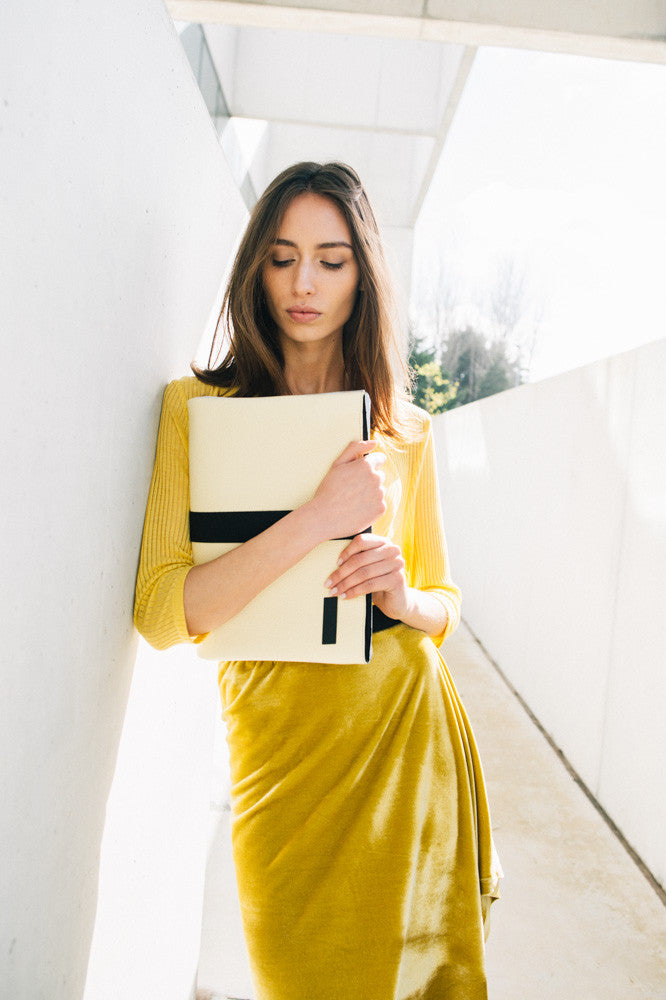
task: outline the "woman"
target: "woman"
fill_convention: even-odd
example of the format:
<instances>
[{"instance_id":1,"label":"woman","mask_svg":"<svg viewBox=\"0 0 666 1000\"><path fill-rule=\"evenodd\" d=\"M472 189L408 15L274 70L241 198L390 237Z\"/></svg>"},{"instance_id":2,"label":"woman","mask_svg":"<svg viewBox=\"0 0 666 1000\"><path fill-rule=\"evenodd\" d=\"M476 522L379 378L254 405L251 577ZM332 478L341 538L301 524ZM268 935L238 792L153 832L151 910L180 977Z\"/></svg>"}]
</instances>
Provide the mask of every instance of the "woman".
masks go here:
<instances>
[{"instance_id":1,"label":"woman","mask_svg":"<svg viewBox=\"0 0 666 1000\"><path fill-rule=\"evenodd\" d=\"M325 585L342 600L370 593L386 627L374 636L372 661L366 665L265 662L221 663L219 683L230 751L232 778L232 840L246 938L258 1000L465 1000L486 997L483 923L499 884L482 773L471 729L437 647L459 622L460 594L448 575L429 416L406 401L396 379L406 375L394 337L388 285L376 221L357 175L345 165L302 163L280 174L259 200L237 254L223 309L230 346L217 366L214 342L208 368L166 387L136 593L135 621L140 632L158 649L200 637L236 614L259 592L326 538L354 536ZM373 440L351 442L327 473L312 499L254 538L209 563L193 566L188 530L188 397L234 392L248 396L336 391L361 388L371 395Z\"/></svg>"}]
</instances>

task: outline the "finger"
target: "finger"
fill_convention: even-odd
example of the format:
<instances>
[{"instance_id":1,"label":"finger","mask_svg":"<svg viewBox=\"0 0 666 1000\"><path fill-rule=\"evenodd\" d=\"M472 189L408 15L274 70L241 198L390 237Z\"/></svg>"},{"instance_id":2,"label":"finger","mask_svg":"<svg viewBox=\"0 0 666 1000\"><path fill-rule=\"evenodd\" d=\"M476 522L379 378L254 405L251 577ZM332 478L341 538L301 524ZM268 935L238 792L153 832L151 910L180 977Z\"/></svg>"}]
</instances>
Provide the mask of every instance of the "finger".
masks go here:
<instances>
[{"instance_id":1,"label":"finger","mask_svg":"<svg viewBox=\"0 0 666 1000\"><path fill-rule=\"evenodd\" d=\"M404 560L397 546L387 545L374 549L368 549L354 555L333 573L327 582L329 589L338 593L348 591L350 587L364 583L371 578L383 576L390 573L404 574Z\"/></svg>"},{"instance_id":2,"label":"finger","mask_svg":"<svg viewBox=\"0 0 666 1000\"><path fill-rule=\"evenodd\" d=\"M404 566L404 562L400 549L396 546L386 542L366 547L351 553L348 557L339 561L338 567L332 575L339 580L364 567L379 563L386 563L392 561L397 567Z\"/></svg>"},{"instance_id":3,"label":"finger","mask_svg":"<svg viewBox=\"0 0 666 1000\"><path fill-rule=\"evenodd\" d=\"M353 555L366 549L379 547L384 544L386 540L381 536L368 532L357 534L342 551L338 560L338 566L340 566Z\"/></svg>"},{"instance_id":4,"label":"finger","mask_svg":"<svg viewBox=\"0 0 666 1000\"><path fill-rule=\"evenodd\" d=\"M401 582L399 574L395 573L391 573L381 576L373 577L359 584L353 585L343 591L338 592L337 596L342 600L348 600L371 593L389 593L400 588Z\"/></svg>"},{"instance_id":5,"label":"finger","mask_svg":"<svg viewBox=\"0 0 666 1000\"><path fill-rule=\"evenodd\" d=\"M331 587L330 592L331 596L345 597L356 592L361 593L369 593L379 588L381 582L381 587L384 587L384 582L394 570L390 564L378 564L371 567L365 567L350 574L341 579L338 584Z\"/></svg>"},{"instance_id":6,"label":"finger","mask_svg":"<svg viewBox=\"0 0 666 1000\"><path fill-rule=\"evenodd\" d=\"M336 587L345 574L344 565L353 555L363 551L369 547L379 548L386 540L380 536L376 536L371 533L363 533L355 536L350 542L342 551L338 559L336 568L325 582L324 586L329 589Z\"/></svg>"},{"instance_id":7,"label":"finger","mask_svg":"<svg viewBox=\"0 0 666 1000\"><path fill-rule=\"evenodd\" d=\"M373 451L377 447L377 442L368 440L362 441L352 441L343 451L332 465L338 465L353 461L366 455Z\"/></svg>"},{"instance_id":8,"label":"finger","mask_svg":"<svg viewBox=\"0 0 666 1000\"><path fill-rule=\"evenodd\" d=\"M373 559L358 559L350 560L334 574L331 580L331 588L335 588L338 592L347 590L352 586L363 583L374 577L384 576L389 573L400 572L404 569L404 563L401 558L393 554L382 551L380 557Z\"/></svg>"},{"instance_id":9,"label":"finger","mask_svg":"<svg viewBox=\"0 0 666 1000\"><path fill-rule=\"evenodd\" d=\"M375 550L379 549L383 546L388 545L395 549L396 554L401 555L400 549L384 537L375 534L371 532L365 532L355 536L342 551L338 559L337 564L338 568L342 567L352 558L358 554L370 550ZM339 571L337 569L333 575Z\"/></svg>"}]
</instances>

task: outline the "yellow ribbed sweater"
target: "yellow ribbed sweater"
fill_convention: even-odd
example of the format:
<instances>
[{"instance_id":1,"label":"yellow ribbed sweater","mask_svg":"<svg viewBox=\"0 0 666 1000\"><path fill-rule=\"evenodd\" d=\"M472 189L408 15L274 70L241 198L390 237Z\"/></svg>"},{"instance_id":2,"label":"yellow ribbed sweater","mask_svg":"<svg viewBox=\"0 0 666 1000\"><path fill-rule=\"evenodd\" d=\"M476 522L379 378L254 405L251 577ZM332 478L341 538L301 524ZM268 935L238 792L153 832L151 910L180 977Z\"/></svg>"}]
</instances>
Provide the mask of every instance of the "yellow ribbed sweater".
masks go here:
<instances>
[{"instance_id":1,"label":"yellow ribbed sweater","mask_svg":"<svg viewBox=\"0 0 666 1000\"><path fill-rule=\"evenodd\" d=\"M195 396L224 394L224 390L204 384L193 377L184 377L169 384L165 390L154 469L147 507L136 591L135 622L138 630L154 648L163 649L180 642L196 641L198 637L188 635L183 604L184 580L193 564L189 533L188 420L187 400ZM386 514L374 526L375 533L389 537L403 549L408 585L435 594L447 611L447 625L441 634L433 638L437 645L458 626L460 612L460 591L450 580L435 465L432 432L429 414L413 406L413 415L421 430L417 441L400 447L381 437L380 446L386 453Z\"/></svg>"}]
</instances>

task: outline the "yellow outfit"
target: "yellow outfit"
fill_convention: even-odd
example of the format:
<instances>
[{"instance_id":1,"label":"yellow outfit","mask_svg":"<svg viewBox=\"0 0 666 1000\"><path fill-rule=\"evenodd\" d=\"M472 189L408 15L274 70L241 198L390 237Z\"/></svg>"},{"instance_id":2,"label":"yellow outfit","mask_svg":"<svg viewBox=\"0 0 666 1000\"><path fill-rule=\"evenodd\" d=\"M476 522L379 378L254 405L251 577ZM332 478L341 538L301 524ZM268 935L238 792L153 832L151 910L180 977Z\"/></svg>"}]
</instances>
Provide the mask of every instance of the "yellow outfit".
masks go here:
<instances>
[{"instance_id":1,"label":"yellow outfit","mask_svg":"<svg viewBox=\"0 0 666 1000\"><path fill-rule=\"evenodd\" d=\"M408 585L433 593L444 604L449 618L444 632L433 639L401 623L374 636L370 664L340 665L265 661L221 663L219 684L230 749L232 786L232 837L244 928L258 1000L481 1000L486 997L483 921L501 874L494 852L482 771L472 732L452 680L437 648L459 622L460 594L448 574L429 416L414 408L424 430L421 440L400 447L379 439L385 454L387 512L373 530L392 539L403 549ZM225 392L187 377L166 388L144 533L135 604L136 628L158 649L189 640L183 608L183 584L192 563L188 526L188 397Z\"/></svg>"}]
</instances>

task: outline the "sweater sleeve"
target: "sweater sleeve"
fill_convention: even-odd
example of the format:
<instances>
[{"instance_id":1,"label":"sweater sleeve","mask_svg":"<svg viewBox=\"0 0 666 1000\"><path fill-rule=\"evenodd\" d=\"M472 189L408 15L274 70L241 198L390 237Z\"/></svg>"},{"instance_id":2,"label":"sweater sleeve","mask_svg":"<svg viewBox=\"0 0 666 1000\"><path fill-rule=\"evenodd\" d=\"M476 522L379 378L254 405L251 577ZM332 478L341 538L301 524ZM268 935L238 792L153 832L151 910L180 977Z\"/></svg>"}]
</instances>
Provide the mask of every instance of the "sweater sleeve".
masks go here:
<instances>
[{"instance_id":1,"label":"sweater sleeve","mask_svg":"<svg viewBox=\"0 0 666 1000\"><path fill-rule=\"evenodd\" d=\"M421 450L420 462L414 472L414 500L412 530L412 563L410 584L420 590L429 592L441 602L448 615L447 624L441 633L431 638L439 647L444 639L454 631L460 620L461 592L451 579L443 523L436 467L432 425L428 418L427 432Z\"/></svg>"},{"instance_id":2,"label":"sweater sleeve","mask_svg":"<svg viewBox=\"0 0 666 1000\"><path fill-rule=\"evenodd\" d=\"M189 532L189 484L188 417L186 396L179 382L171 382L165 390L157 442L156 456L146 512L135 596L134 619L137 629L155 649L165 649L178 643L196 641L188 632L184 613L183 594L185 579L193 563Z\"/></svg>"}]
</instances>

